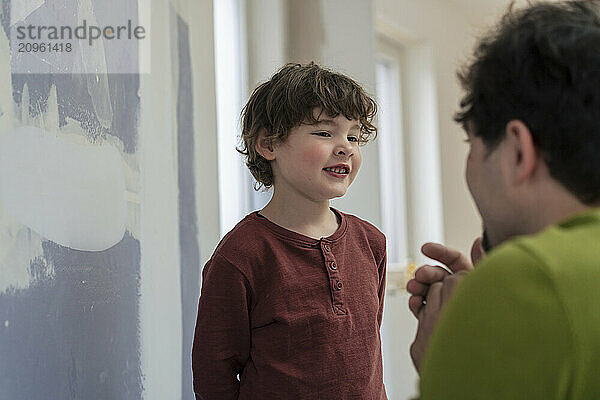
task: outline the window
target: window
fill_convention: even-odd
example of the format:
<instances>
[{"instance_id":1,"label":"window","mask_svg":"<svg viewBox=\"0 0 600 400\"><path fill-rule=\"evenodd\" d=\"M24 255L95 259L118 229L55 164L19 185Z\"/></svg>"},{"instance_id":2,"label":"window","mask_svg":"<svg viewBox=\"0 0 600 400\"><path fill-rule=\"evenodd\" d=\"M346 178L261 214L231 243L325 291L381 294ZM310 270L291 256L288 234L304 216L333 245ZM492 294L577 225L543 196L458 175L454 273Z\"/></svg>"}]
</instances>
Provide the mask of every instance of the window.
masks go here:
<instances>
[{"instance_id":1,"label":"window","mask_svg":"<svg viewBox=\"0 0 600 400\"><path fill-rule=\"evenodd\" d=\"M421 245L428 241L443 241L443 233L439 155L436 87L431 48L425 44L409 44L405 46L400 42L379 34L377 42L376 72L377 98L380 109L378 113L381 192L382 228L388 239L388 260L391 272L403 270L410 263L422 264L427 260L419 251Z\"/></svg>"},{"instance_id":2,"label":"window","mask_svg":"<svg viewBox=\"0 0 600 400\"><path fill-rule=\"evenodd\" d=\"M247 213L249 200L248 195L248 174L244 166L242 156L235 150L240 136L240 114L246 92L245 87L245 58L244 35L243 0L220 0L214 2L214 36L217 113L219 181L220 223L221 237L234 227L237 222Z\"/></svg>"},{"instance_id":3,"label":"window","mask_svg":"<svg viewBox=\"0 0 600 400\"><path fill-rule=\"evenodd\" d=\"M380 167L381 193L382 228L387 238L388 262L392 265L397 263L406 264L408 258L407 249L407 230L405 180L404 146L403 139L405 132L402 125L402 109L400 67L398 60L388 56L381 55L376 64L376 81L377 99L379 107L378 116L379 163Z\"/></svg>"}]
</instances>

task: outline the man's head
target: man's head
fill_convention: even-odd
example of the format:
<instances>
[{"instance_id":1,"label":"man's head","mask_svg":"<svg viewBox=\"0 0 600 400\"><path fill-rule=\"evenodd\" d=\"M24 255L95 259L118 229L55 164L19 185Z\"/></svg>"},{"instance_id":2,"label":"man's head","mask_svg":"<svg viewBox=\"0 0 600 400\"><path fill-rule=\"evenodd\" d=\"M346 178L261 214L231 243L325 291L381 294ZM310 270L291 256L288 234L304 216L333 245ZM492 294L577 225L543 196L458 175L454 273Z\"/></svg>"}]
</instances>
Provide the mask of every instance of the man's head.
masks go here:
<instances>
[{"instance_id":1,"label":"man's head","mask_svg":"<svg viewBox=\"0 0 600 400\"><path fill-rule=\"evenodd\" d=\"M356 120L358 127L356 134L359 143L364 143L376 135L376 129L372 122L377 110L376 104L355 81L344 75L323 68L313 63L305 64L287 64L268 80L255 89L242 112L242 142L240 152L246 156L246 163L259 186L270 187L274 184L274 178L271 161L261 155L257 148L257 144L273 147L285 143L291 131L303 125L314 125L323 120L334 120L341 115L347 120Z\"/></svg>"},{"instance_id":2,"label":"man's head","mask_svg":"<svg viewBox=\"0 0 600 400\"><path fill-rule=\"evenodd\" d=\"M582 205L594 205L600 202L600 79L600 1L586 0L555 3L536 3L522 10L508 12L497 27L478 43L473 61L458 75L466 93L455 119L465 127L471 141L471 153L467 162L467 182L483 218L492 245L514 235L528 233L524 225L532 223L529 214L534 200L540 202L540 209L571 197Z\"/></svg>"}]
</instances>

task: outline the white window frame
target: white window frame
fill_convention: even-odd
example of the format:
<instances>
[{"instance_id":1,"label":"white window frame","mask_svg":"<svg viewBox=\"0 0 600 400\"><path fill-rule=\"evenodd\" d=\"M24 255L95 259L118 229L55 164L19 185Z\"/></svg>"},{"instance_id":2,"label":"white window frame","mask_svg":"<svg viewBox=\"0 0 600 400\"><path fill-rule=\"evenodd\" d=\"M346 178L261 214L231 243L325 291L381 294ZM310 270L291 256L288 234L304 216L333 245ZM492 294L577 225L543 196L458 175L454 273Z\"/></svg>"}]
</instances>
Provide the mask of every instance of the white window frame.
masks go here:
<instances>
[{"instance_id":1,"label":"white window frame","mask_svg":"<svg viewBox=\"0 0 600 400\"><path fill-rule=\"evenodd\" d=\"M236 151L241 133L240 115L247 92L247 67L245 21L245 0L219 0L213 2L214 14L214 42L217 115L218 157L220 223L220 237L222 237L236 225L244 216L248 212L250 200L247 189L248 183L248 173L241 154Z\"/></svg>"},{"instance_id":2,"label":"white window frame","mask_svg":"<svg viewBox=\"0 0 600 400\"><path fill-rule=\"evenodd\" d=\"M381 187L382 229L388 238L390 271L405 271L410 264L420 265L430 261L420 253L420 246L427 241L443 242L443 216L442 211L437 101L433 52L427 43L406 39L393 32L378 29L376 69L380 72L387 64L387 70L391 77L388 84L378 84L378 98L381 106L380 170ZM386 126L392 126L391 132L402 132L395 135L396 142L386 134ZM393 117L386 118L386 108L393 108ZM388 93L392 100L380 99ZM398 171L395 176L389 171Z\"/></svg>"},{"instance_id":3,"label":"white window frame","mask_svg":"<svg viewBox=\"0 0 600 400\"><path fill-rule=\"evenodd\" d=\"M378 107L378 139L381 196L382 227L387 239L387 251L388 263L390 270L400 269L408 264L409 259L408 246L407 219L405 146L404 139L406 131L403 124L402 97L402 65L401 52L387 52L379 51L376 60L376 88Z\"/></svg>"}]
</instances>

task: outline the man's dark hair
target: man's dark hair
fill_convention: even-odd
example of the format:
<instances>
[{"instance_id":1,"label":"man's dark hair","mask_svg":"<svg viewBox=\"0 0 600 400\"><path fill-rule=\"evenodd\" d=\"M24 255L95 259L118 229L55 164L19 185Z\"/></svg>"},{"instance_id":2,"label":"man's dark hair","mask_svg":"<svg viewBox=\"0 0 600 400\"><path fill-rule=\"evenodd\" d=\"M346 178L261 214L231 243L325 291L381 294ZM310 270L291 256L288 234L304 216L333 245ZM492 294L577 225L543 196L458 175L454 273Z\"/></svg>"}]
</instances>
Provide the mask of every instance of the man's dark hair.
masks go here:
<instances>
[{"instance_id":1,"label":"man's dark hair","mask_svg":"<svg viewBox=\"0 0 600 400\"><path fill-rule=\"evenodd\" d=\"M480 41L475 51L474 60L458 74L466 94L461 103L461 108L454 118L458 122L473 127L472 134L481 138L490 152L504 139L506 123L514 119L522 120L531 131L535 145L542 154L552 176L586 205L600 201L600 0L581 0L556 3L535 3L514 12L511 6L497 27Z\"/></svg>"}]
</instances>

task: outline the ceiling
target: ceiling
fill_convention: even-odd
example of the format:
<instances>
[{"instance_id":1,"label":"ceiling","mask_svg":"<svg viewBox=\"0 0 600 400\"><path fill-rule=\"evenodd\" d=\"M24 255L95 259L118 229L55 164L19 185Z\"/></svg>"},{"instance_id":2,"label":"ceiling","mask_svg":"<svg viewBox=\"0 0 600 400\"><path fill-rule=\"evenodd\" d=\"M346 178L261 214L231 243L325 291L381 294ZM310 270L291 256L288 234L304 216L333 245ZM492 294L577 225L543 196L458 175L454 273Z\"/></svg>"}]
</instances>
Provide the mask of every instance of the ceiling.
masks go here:
<instances>
[{"instance_id":1,"label":"ceiling","mask_svg":"<svg viewBox=\"0 0 600 400\"><path fill-rule=\"evenodd\" d=\"M449 1L461 7L468 8L474 8L480 10L487 10L491 13L503 11L509 6L512 0L438 0L443 2L445 1ZM527 0L515 0L514 2L517 7L522 6L527 4ZM558 0L547 0L550 1L560 1Z\"/></svg>"},{"instance_id":2,"label":"ceiling","mask_svg":"<svg viewBox=\"0 0 600 400\"><path fill-rule=\"evenodd\" d=\"M510 4L511 0L448 0L454 3L463 7L467 7L496 8L506 6Z\"/></svg>"}]
</instances>

